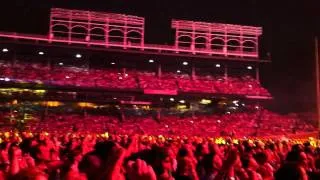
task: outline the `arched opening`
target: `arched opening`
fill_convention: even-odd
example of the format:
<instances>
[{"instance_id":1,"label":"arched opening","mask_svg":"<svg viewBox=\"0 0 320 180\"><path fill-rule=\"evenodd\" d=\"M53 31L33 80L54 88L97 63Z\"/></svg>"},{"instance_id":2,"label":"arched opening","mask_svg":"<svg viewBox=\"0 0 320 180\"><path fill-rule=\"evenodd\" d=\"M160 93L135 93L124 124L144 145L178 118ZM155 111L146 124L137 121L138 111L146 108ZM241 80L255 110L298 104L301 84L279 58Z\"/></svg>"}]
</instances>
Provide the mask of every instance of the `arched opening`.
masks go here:
<instances>
[{"instance_id":1,"label":"arched opening","mask_svg":"<svg viewBox=\"0 0 320 180\"><path fill-rule=\"evenodd\" d=\"M250 41L244 41L242 45L243 47L243 52L255 52L256 50L256 46L254 42L249 40Z\"/></svg>"},{"instance_id":2,"label":"arched opening","mask_svg":"<svg viewBox=\"0 0 320 180\"><path fill-rule=\"evenodd\" d=\"M114 30L110 30L109 33L109 42L123 42L124 36L124 32L123 34L122 30L118 29L112 29Z\"/></svg>"},{"instance_id":3,"label":"arched opening","mask_svg":"<svg viewBox=\"0 0 320 180\"><path fill-rule=\"evenodd\" d=\"M238 40L232 39L230 40L228 40L227 45L227 50L230 51L236 51L240 49L240 44Z\"/></svg>"},{"instance_id":4,"label":"arched opening","mask_svg":"<svg viewBox=\"0 0 320 180\"><path fill-rule=\"evenodd\" d=\"M183 35L179 37L178 40L178 46L181 47L191 47L191 43L192 41L191 37L190 37L187 35Z\"/></svg>"},{"instance_id":5,"label":"arched opening","mask_svg":"<svg viewBox=\"0 0 320 180\"><path fill-rule=\"evenodd\" d=\"M200 49L205 49L207 46L207 39L205 37L201 36L200 36L196 38L195 39L195 48Z\"/></svg>"},{"instance_id":6,"label":"arched opening","mask_svg":"<svg viewBox=\"0 0 320 180\"><path fill-rule=\"evenodd\" d=\"M96 28L92 28L90 32L90 40L93 41L104 41L105 39L105 32L103 28L101 27L94 27Z\"/></svg>"},{"instance_id":7,"label":"arched opening","mask_svg":"<svg viewBox=\"0 0 320 180\"><path fill-rule=\"evenodd\" d=\"M74 26L72 29L71 34L71 38L72 40L76 40L85 41L88 33L86 28L82 26Z\"/></svg>"},{"instance_id":8,"label":"arched opening","mask_svg":"<svg viewBox=\"0 0 320 180\"><path fill-rule=\"evenodd\" d=\"M57 24L52 27L52 32L55 37L68 37L69 30L67 25L61 24Z\"/></svg>"},{"instance_id":9,"label":"arched opening","mask_svg":"<svg viewBox=\"0 0 320 180\"><path fill-rule=\"evenodd\" d=\"M211 41L211 49L214 50L223 50L223 49L225 45L223 39L219 38L213 38Z\"/></svg>"},{"instance_id":10,"label":"arched opening","mask_svg":"<svg viewBox=\"0 0 320 180\"><path fill-rule=\"evenodd\" d=\"M135 31L128 31L127 35L127 39L128 43L141 43L141 34L139 32Z\"/></svg>"}]
</instances>

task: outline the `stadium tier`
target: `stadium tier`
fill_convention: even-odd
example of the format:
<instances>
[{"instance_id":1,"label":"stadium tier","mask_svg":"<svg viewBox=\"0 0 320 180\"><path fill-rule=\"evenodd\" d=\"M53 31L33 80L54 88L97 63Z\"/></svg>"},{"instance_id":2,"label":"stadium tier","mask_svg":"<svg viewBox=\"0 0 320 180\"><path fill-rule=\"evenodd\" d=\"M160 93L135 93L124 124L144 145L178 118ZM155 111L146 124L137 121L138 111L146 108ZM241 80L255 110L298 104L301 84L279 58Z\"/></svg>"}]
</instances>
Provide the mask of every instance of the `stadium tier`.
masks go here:
<instances>
[{"instance_id":1,"label":"stadium tier","mask_svg":"<svg viewBox=\"0 0 320 180\"><path fill-rule=\"evenodd\" d=\"M0 80L7 82L17 82L42 83L47 85L64 86L85 87L110 89L138 89L145 90L148 92L160 92L156 94L170 94L177 91L188 92L226 94L251 95L258 96L270 96L267 90L261 86L259 82L250 76L236 77L227 77L229 78L209 76L204 77L198 76L193 79L187 74L184 75L171 73L162 73L161 77L157 77L156 73L148 72L141 72L133 70L128 70L124 73L116 70L117 69L106 69L102 70L64 67L63 66L52 69L38 64L23 64L15 63L14 65L2 63L0 65Z\"/></svg>"}]
</instances>

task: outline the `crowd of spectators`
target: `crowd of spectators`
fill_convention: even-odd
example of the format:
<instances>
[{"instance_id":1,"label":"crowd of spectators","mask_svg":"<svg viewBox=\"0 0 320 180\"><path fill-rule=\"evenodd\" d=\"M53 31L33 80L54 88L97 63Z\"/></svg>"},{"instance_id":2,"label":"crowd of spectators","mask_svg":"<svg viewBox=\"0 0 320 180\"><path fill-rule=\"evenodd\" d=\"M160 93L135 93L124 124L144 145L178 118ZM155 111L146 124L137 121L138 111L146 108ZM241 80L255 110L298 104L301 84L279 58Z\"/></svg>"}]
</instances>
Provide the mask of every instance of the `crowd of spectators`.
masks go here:
<instances>
[{"instance_id":1,"label":"crowd of spectators","mask_svg":"<svg viewBox=\"0 0 320 180\"><path fill-rule=\"evenodd\" d=\"M191 76L184 74L162 73L160 78L156 73L132 70L120 71L113 69L88 69L71 67L57 66L53 68L48 68L48 66L37 64L16 63L13 65L4 63L0 63L0 79L9 81L42 83L50 85L61 86L91 87L98 88L125 89L161 90L163 91L178 90L184 92L212 93L227 94L251 95L260 96L270 96L269 92L256 80L249 76L237 77L216 77L212 76L206 77L198 76L191 78Z\"/></svg>"},{"instance_id":2,"label":"crowd of spectators","mask_svg":"<svg viewBox=\"0 0 320 180\"><path fill-rule=\"evenodd\" d=\"M286 180L316 180L320 178L320 149L314 140L307 141L303 144L298 144L293 140L257 140L236 139L229 137L225 138L222 144L211 138L201 137L178 137L168 138L163 136L129 135L106 134L98 136L94 134L65 131L64 133L52 133L44 132L40 133L24 132L19 133L9 132L1 133L0 155L0 179L29 180L63 179L68 180L102 179L111 180L175 180L227 180L263 180Z\"/></svg>"},{"instance_id":3,"label":"crowd of spectators","mask_svg":"<svg viewBox=\"0 0 320 180\"><path fill-rule=\"evenodd\" d=\"M308 132L313 132L316 130L313 125L298 118L296 114L286 115L282 115L265 110L261 113L259 112L253 113L235 113L220 115L199 115L187 117L181 117L172 115L162 116L161 119L156 120L150 116L128 116L124 119L120 120L119 117L114 116L92 115L59 115L51 114L40 120L35 115L34 120L29 120L26 124L26 129L35 132L43 131L50 132L68 132L75 129L79 132L98 132L96 133L110 132L118 134L131 134L135 133L153 135L177 135L181 136L185 135L196 136L232 136L239 137L262 136L285 135ZM10 130L10 126L6 129L2 128L1 131L6 131Z\"/></svg>"}]
</instances>

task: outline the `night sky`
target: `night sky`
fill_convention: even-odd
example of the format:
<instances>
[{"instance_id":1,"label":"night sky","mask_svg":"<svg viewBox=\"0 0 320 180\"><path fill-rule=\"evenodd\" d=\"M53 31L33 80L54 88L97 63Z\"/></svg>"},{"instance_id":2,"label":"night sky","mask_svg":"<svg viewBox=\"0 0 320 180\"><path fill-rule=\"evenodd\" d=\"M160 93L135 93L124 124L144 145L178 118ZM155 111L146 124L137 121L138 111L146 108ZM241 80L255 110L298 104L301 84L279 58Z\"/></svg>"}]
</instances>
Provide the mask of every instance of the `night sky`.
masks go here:
<instances>
[{"instance_id":1,"label":"night sky","mask_svg":"<svg viewBox=\"0 0 320 180\"><path fill-rule=\"evenodd\" d=\"M264 31L261 41L261 58L265 58L267 52L271 52L272 63L268 65L264 65L261 71L262 84L269 89L275 98L274 109L279 109L287 111L315 111L315 82L314 59L314 36L320 35L320 3L315 0L309 0L305 1L299 0L219 0L221 1L213 0L140 0L11 0L0 3L0 31L11 31L27 33L44 34L48 33L49 11L51 7L72 8L82 10L93 10L127 14L145 17L146 21L146 34L145 41L148 43L173 44L173 40L172 31L170 27L171 18L213 22L218 22L234 24L253 25L262 26Z\"/></svg>"}]
</instances>

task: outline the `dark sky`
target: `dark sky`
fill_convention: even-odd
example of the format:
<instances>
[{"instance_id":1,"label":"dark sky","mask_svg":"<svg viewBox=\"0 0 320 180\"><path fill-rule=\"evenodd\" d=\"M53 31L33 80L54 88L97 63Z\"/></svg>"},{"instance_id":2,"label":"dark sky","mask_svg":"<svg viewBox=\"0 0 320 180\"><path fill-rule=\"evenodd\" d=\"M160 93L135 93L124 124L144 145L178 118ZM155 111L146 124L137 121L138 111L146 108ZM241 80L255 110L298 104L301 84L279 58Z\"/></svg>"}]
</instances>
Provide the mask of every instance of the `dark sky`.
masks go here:
<instances>
[{"instance_id":1,"label":"dark sky","mask_svg":"<svg viewBox=\"0 0 320 180\"><path fill-rule=\"evenodd\" d=\"M170 21L173 18L213 22L219 22L235 24L254 25L262 26L264 31L261 41L261 56L264 57L266 52L270 52L272 57L272 63L262 67L261 74L263 85L269 89L276 99L274 106L277 109L286 109L290 111L310 111L315 109L314 46L314 35L320 35L320 4L315 0L308 0L304 1L300 0L246 0L174 0L7 0L0 5L0 31L12 31L28 33L38 33L45 34L48 32L49 10L52 7L71 8L78 9L103 11L128 14L141 16L146 18L146 42L159 43L173 43L173 37L171 36Z\"/></svg>"}]
</instances>

